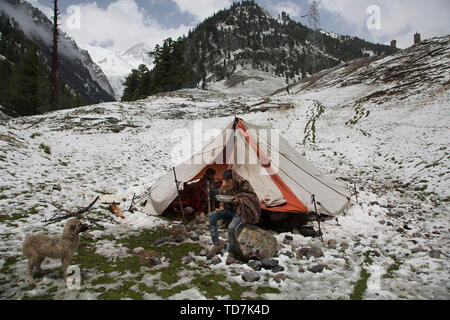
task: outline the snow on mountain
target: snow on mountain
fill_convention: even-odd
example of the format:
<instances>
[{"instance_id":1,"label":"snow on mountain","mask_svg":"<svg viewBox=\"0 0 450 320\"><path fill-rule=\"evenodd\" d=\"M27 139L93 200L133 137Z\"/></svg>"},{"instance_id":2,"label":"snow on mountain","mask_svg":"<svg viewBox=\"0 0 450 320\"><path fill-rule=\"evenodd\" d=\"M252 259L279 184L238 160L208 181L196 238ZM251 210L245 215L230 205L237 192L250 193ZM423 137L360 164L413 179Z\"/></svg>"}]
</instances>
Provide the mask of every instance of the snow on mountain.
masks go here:
<instances>
[{"instance_id":1,"label":"snow on mountain","mask_svg":"<svg viewBox=\"0 0 450 320\"><path fill-rule=\"evenodd\" d=\"M88 103L96 103L104 101L113 101L114 93L107 78L100 68L93 62L88 52L79 48L74 40L65 33L60 30L59 46L58 50L59 54L59 75L71 88L80 92ZM31 4L25 1L11 0L0 0L2 4L0 9L16 21L26 36L39 44L44 55L49 60L51 56L52 36L52 23L45 14Z\"/></svg>"},{"instance_id":2,"label":"snow on mountain","mask_svg":"<svg viewBox=\"0 0 450 320\"><path fill-rule=\"evenodd\" d=\"M144 64L151 69L153 64L153 59L148 54L151 50L150 46L143 42L141 42L123 52L116 52L112 50L96 46L83 45L83 48L87 50L97 65L99 65L109 80L114 91L115 96L118 101L120 101L124 89L123 82L128 74L130 74L132 69L137 69L140 64Z\"/></svg>"},{"instance_id":3,"label":"snow on mountain","mask_svg":"<svg viewBox=\"0 0 450 320\"><path fill-rule=\"evenodd\" d=\"M449 224L450 174L449 131L450 93L448 86L450 75L450 36L428 40L390 56L358 59L318 74L290 87L290 94L283 88L269 97L195 89L155 95L132 103L106 103L32 117L9 119L0 129L0 209L2 213L0 257L1 276L0 297L11 299L46 297L57 299L101 299L107 297L131 298L160 299L218 298L223 299L411 299L449 299ZM130 264L136 244L160 252L152 246L153 232L191 233L180 224L148 215L140 205L135 213L126 212L123 220L110 214L105 206L97 205L88 215L103 220L104 231L97 228L89 233L92 240L81 239L85 244L76 257L83 276L83 291L67 290L64 281L53 275L42 279L49 284L31 289L26 281L26 261L19 249L26 234L45 231L57 235L64 223L45 225L43 220L54 216L58 211L49 202L62 204L67 209L89 204L93 197L106 194L128 199L119 205L126 210L134 193L140 194L148 189L154 181L172 168L171 156L180 139L194 132L194 121L200 121L205 131L204 145L213 137L205 130L224 128L236 115L252 123L276 128L290 144L323 172L344 181L359 191L357 203L336 221L323 222L324 242L294 233L280 233L276 237L282 248L277 258L285 269L286 281L276 283L270 270L260 271L261 278L254 287L244 282L240 275L252 269L245 264L225 265L224 259L215 266L198 253L212 244L207 225L192 225L200 241L183 240L177 247L190 243L186 255L192 255L202 266L192 263L187 268L177 255L161 256L162 265L158 267ZM298 259L292 251L303 247L321 247L324 255L320 258ZM203 284L204 278L223 289L219 296ZM326 266L321 273L311 273L308 268L318 264ZM44 268L59 269L59 263L44 261ZM40 149L41 143L50 146L51 155ZM165 273L176 262L178 273ZM289 245L282 244L286 234L293 238ZM126 254L127 258L117 257L117 252ZM226 228L220 236L226 240Z\"/></svg>"}]
</instances>

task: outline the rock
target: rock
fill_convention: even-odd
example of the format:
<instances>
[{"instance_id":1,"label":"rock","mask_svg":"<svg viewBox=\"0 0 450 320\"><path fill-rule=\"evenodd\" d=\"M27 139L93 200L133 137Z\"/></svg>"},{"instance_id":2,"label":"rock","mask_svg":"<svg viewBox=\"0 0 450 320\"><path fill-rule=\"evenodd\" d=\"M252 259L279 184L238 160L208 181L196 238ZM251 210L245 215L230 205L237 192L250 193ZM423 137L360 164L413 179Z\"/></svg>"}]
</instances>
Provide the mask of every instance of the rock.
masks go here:
<instances>
[{"instance_id":1,"label":"rock","mask_svg":"<svg viewBox=\"0 0 450 320\"><path fill-rule=\"evenodd\" d=\"M293 239L293 237L289 235L285 235L285 240L292 241Z\"/></svg>"},{"instance_id":2,"label":"rock","mask_svg":"<svg viewBox=\"0 0 450 320\"><path fill-rule=\"evenodd\" d=\"M277 240L273 234L267 231L257 227L253 225L245 225L237 230L237 235L238 251L241 256L245 259L257 258L260 259L266 258L270 258L274 257L277 251Z\"/></svg>"},{"instance_id":3,"label":"rock","mask_svg":"<svg viewBox=\"0 0 450 320\"><path fill-rule=\"evenodd\" d=\"M382 225L385 225L386 223L386 221L384 220L382 220L378 222Z\"/></svg>"},{"instance_id":4,"label":"rock","mask_svg":"<svg viewBox=\"0 0 450 320\"><path fill-rule=\"evenodd\" d=\"M385 223L387 224L385 225L389 226L393 226L393 224L389 221Z\"/></svg>"},{"instance_id":5,"label":"rock","mask_svg":"<svg viewBox=\"0 0 450 320\"><path fill-rule=\"evenodd\" d=\"M287 256L291 258L292 256L293 258L294 253L290 251L284 251L280 254Z\"/></svg>"},{"instance_id":6,"label":"rock","mask_svg":"<svg viewBox=\"0 0 450 320\"><path fill-rule=\"evenodd\" d=\"M191 256L189 256L184 260L184 264L188 264L192 262L195 262L196 261L195 257Z\"/></svg>"},{"instance_id":7,"label":"rock","mask_svg":"<svg viewBox=\"0 0 450 320\"><path fill-rule=\"evenodd\" d=\"M220 257L216 255L217 256L214 256L211 260L211 264L216 265L222 262L222 261Z\"/></svg>"},{"instance_id":8,"label":"rock","mask_svg":"<svg viewBox=\"0 0 450 320\"><path fill-rule=\"evenodd\" d=\"M184 242L184 238L180 237L177 237L173 240L177 243L179 243Z\"/></svg>"},{"instance_id":9,"label":"rock","mask_svg":"<svg viewBox=\"0 0 450 320\"><path fill-rule=\"evenodd\" d=\"M304 247L300 249L297 252L297 258L300 259L303 257L306 257L307 253L308 252L310 248L308 247Z\"/></svg>"},{"instance_id":10,"label":"rock","mask_svg":"<svg viewBox=\"0 0 450 320\"><path fill-rule=\"evenodd\" d=\"M322 264L318 264L316 265L311 266L307 269L310 271L314 273L320 273L324 270L324 266Z\"/></svg>"},{"instance_id":11,"label":"rock","mask_svg":"<svg viewBox=\"0 0 450 320\"><path fill-rule=\"evenodd\" d=\"M277 244L276 247L276 251L280 251L285 247L281 244Z\"/></svg>"},{"instance_id":12,"label":"rock","mask_svg":"<svg viewBox=\"0 0 450 320\"><path fill-rule=\"evenodd\" d=\"M141 247L136 247L138 248L133 249L133 251L135 254L139 254L141 252L145 250L145 249Z\"/></svg>"},{"instance_id":13,"label":"rock","mask_svg":"<svg viewBox=\"0 0 450 320\"><path fill-rule=\"evenodd\" d=\"M283 244L288 245L292 244L291 243L291 240L285 239L283 240Z\"/></svg>"},{"instance_id":14,"label":"rock","mask_svg":"<svg viewBox=\"0 0 450 320\"><path fill-rule=\"evenodd\" d=\"M276 273L281 272L285 270L285 267L281 266L282 265L278 265L274 267L273 267L271 271L274 273Z\"/></svg>"},{"instance_id":15,"label":"rock","mask_svg":"<svg viewBox=\"0 0 450 320\"><path fill-rule=\"evenodd\" d=\"M372 238L377 239L378 239L378 235L372 235Z\"/></svg>"},{"instance_id":16,"label":"rock","mask_svg":"<svg viewBox=\"0 0 450 320\"><path fill-rule=\"evenodd\" d=\"M341 249L345 250L349 248L349 245L347 243L343 242L340 244Z\"/></svg>"},{"instance_id":17,"label":"rock","mask_svg":"<svg viewBox=\"0 0 450 320\"><path fill-rule=\"evenodd\" d=\"M413 230L406 224L404 224L403 228L406 230Z\"/></svg>"},{"instance_id":18,"label":"rock","mask_svg":"<svg viewBox=\"0 0 450 320\"><path fill-rule=\"evenodd\" d=\"M313 248L309 248L308 252L306 254L307 259L310 259L312 257L318 258L323 256L323 252L320 248L316 247L311 247Z\"/></svg>"},{"instance_id":19,"label":"rock","mask_svg":"<svg viewBox=\"0 0 450 320\"><path fill-rule=\"evenodd\" d=\"M149 261L151 264L156 266L157 265L161 265L162 263L160 258L156 257L151 257L150 256Z\"/></svg>"},{"instance_id":20,"label":"rock","mask_svg":"<svg viewBox=\"0 0 450 320\"><path fill-rule=\"evenodd\" d=\"M207 255L208 254L208 250L206 249L202 249L199 254L199 256L202 256L203 257Z\"/></svg>"},{"instance_id":21,"label":"rock","mask_svg":"<svg viewBox=\"0 0 450 320\"><path fill-rule=\"evenodd\" d=\"M416 248L411 249L411 251L413 254L416 253L423 252L424 250L424 249L420 247L416 247Z\"/></svg>"},{"instance_id":22,"label":"rock","mask_svg":"<svg viewBox=\"0 0 450 320\"><path fill-rule=\"evenodd\" d=\"M198 235L194 234L190 236L190 239L193 241L199 241L200 239Z\"/></svg>"},{"instance_id":23,"label":"rock","mask_svg":"<svg viewBox=\"0 0 450 320\"><path fill-rule=\"evenodd\" d=\"M300 273L304 273L305 271L303 267L299 267L298 272Z\"/></svg>"},{"instance_id":24,"label":"rock","mask_svg":"<svg viewBox=\"0 0 450 320\"><path fill-rule=\"evenodd\" d=\"M279 261L275 259L266 258L261 261L263 269L271 269L278 265L279 263Z\"/></svg>"},{"instance_id":25,"label":"rock","mask_svg":"<svg viewBox=\"0 0 450 320\"><path fill-rule=\"evenodd\" d=\"M300 230L300 234L304 236L305 237L314 237L318 236L318 234L314 229L313 227L307 226L302 226Z\"/></svg>"},{"instance_id":26,"label":"rock","mask_svg":"<svg viewBox=\"0 0 450 320\"><path fill-rule=\"evenodd\" d=\"M329 239L331 240L328 240L327 245L330 246L335 246L337 245L337 241L333 239Z\"/></svg>"},{"instance_id":27,"label":"rock","mask_svg":"<svg viewBox=\"0 0 450 320\"><path fill-rule=\"evenodd\" d=\"M441 251L439 250L431 250L429 254L430 257L433 258L440 258L441 256Z\"/></svg>"},{"instance_id":28,"label":"rock","mask_svg":"<svg viewBox=\"0 0 450 320\"><path fill-rule=\"evenodd\" d=\"M252 268L252 269L256 271L260 271L262 267L262 262L258 260L250 260L247 265Z\"/></svg>"},{"instance_id":29,"label":"rock","mask_svg":"<svg viewBox=\"0 0 450 320\"><path fill-rule=\"evenodd\" d=\"M171 237L162 237L164 238L160 238L154 241L153 244L154 246L158 246L165 243L170 242L173 240Z\"/></svg>"},{"instance_id":30,"label":"rock","mask_svg":"<svg viewBox=\"0 0 450 320\"><path fill-rule=\"evenodd\" d=\"M260 279L260 275L256 272L246 272L242 275L242 279L246 282L255 282L259 280Z\"/></svg>"},{"instance_id":31,"label":"rock","mask_svg":"<svg viewBox=\"0 0 450 320\"><path fill-rule=\"evenodd\" d=\"M404 232L404 229L400 227L399 227L394 230L400 233Z\"/></svg>"},{"instance_id":32,"label":"rock","mask_svg":"<svg viewBox=\"0 0 450 320\"><path fill-rule=\"evenodd\" d=\"M278 282L276 283L281 283L282 280L283 282L286 278L286 277L283 273L279 273L273 277L274 281Z\"/></svg>"}]
</instances>

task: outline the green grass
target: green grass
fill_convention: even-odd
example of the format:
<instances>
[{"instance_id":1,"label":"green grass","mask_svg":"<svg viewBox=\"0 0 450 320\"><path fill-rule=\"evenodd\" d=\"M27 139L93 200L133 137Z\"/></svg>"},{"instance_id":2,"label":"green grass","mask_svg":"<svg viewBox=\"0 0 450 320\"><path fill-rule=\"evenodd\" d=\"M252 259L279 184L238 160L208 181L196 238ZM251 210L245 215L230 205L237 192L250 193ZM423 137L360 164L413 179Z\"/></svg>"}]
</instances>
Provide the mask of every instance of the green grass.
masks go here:
<instances>
[{"instance_id":1,"label":"green grass","mask_svg":"<svg viewBox=\"0 0 450 320\"><path fill-rule=\"evenodd\" d=\"M36 138L34 137L39 137L43 135L39 133L34 133L29 137L32 139Z\"/></svg>"},{"instance_id":2,"label":"green grass","mask_svg":"<svg viewBox=\"0 0 450 320\"><path fill-rule=\"evenodd\" d=\"M42 142L39 146L40 149L44 149L42 150L47 154L51 154L51 148L43 143Z\"/></svg>"},{"instance_id":3,"label":"green grass","mask_svg":"<svg viewBox=\"0 0 450 320\"><path fill-rule=\"evenodd\" d=\"M399 259L394 256L390 257L394 260L394 263L391 265L389 267L386 274L382 277L385 278L394 278L394 272L399 270L402 263Z\"/></svg>"},{"instance_id":4,"label":"green grass","mask_svg":"<svg viewBox=\"0 0 450 320\"><path fill-rule=\"evenodd\" d=\"M371 251L368 251L364 253L364 260L361 266L360 278L356 283L353 291L350 295L350 299L353 300L362 300L367 289L367 282L371 275L371 273L366 270L363 266L365 264L370 265L374 262L370 256Z\"/></svg>"}]
</instances>

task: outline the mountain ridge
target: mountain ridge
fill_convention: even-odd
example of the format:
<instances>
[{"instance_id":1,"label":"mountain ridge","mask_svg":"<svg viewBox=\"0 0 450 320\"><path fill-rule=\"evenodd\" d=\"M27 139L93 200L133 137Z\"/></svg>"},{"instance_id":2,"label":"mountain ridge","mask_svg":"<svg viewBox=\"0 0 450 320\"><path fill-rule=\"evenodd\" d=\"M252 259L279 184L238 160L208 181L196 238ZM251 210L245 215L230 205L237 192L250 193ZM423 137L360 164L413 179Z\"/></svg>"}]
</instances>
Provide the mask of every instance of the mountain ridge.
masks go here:
<instances>
[{"instance_id":1,"label":"mountain ridge","mask_svg":"<svg viewBox=\"0 0 450 320\"><path fill-rule=\"evenodd\" d=\"M80 93L83 99L87 103L98 103L104 101L115 101L114 93L110 84L107 78L99 66L94 63L86 50L80 49L74 40L65 33L60 30L59 49L59 76L70 88ZM14 21L23 32L26 38L38 44L43 55L43 57L47 62L51 60L51 37L52 23L45 14L31 4L25 1L13 0L1 0L2 4L1 11L8 17ZM18 46L14 43L10 43L9 46Z\"/></svg>"}]
</instances>

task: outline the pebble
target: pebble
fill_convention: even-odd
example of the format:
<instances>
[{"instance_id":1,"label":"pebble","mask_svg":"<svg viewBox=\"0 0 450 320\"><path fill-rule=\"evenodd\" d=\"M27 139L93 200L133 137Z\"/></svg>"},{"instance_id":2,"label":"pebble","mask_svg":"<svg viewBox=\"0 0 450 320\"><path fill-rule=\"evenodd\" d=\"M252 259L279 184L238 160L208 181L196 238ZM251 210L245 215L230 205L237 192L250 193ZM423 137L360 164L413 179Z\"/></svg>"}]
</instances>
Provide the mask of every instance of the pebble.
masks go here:
<instances>
[{"instance_id":1,"label":"pebble","mask_svg":"<svg viewBox=\"0 0 450 320\"><path fill-rule=\"evenodd\" d=\"M216 255L217 256L214 256L211 260L211 264L216 265L222 262L222 261L220 257Z\"/></svg>"},{"instance_id":2,"label":"pebble","mask_svg":"<svg viewBox=\"0 0 450 320\"><path fill-rule=\"evenodd\" d=\"M271 269L278 265L279 263L279 261L275 259L267 258L266 258L261 261L262 265L263 268L267 269Z\"/></svg>"},{"instance_id":3,"label":"pebble","mask_svg":"<svg viewBox=\"0 0 450 320\"><path fill-rule=\"evenodd\" d=\"M440 258L441 254L441 251L439 250L431 250L429 254L430 257L433 258Z\"/></svg>"},{"instance_id":4,"label":"pebble","mask_svg":"<svg viewBox=\"0 0 450 320\"><path fill-rule=\"evenodd\" d=\"M195 262L196 261L195 257L191 256L189 256L184 260L184 264L188 264L192 262Z\"/></svg>"},{"instance_id":5,"label":"pebble","mask_svg":"<svg viewBox=\"0 0 450 320\"><path fill-rule=\"evenodd\" d=\"M150 256L149 261L151 264L156 266L157 265L161 265L162 263L160 258L156 257L151 257Z\"/></svg>"},{"instance_id":6,"label":"pebble","mask_svg":"<svg viewBox=\"0 0 450 320\"><path fill-rule=\"evenodd\" d=\"M320 264L312 266L311 266L307 269L310 271L314 273L320 273L324 270L324 266Z\"/></svg>"},{"instance_id":7,"label":"pebble","mask_svg":"<svg viewBox=\"0 0 450 320\"><path fill-rule=\"evenodd\" d=\"M256 271L260 271L262 267L262 262L258 260L250 260L247 265L252 268L252 269Z\"/></svg>"},{"instance_id":8,"label":"pebble","mask_svg":"<svg viewBox=\"0 0 450 320\"><path fill-rule=\"evenodd\" d=\"M157 246L165 243L173 241L171 237L162 237L164 238L160 238L154 241L153 244L155 246Z\"/></svg>"},{"instance_id":9,"label":"pebble","mask_svg":"<svg viewBox=\"0 0 450 320\"><path fill-rule=\"evenodd\" d=\"M312 257L318 258L323 256L323 250L317 247L313 247L309 249L306 254L306 256L309 260Z\"/></svg>"},{"instance_id":10,"label":"pebble","mask_svg":"<svg viewBox=\"0 0 450 320\"><path fill-rule=\"evenodd\" d=\"M282 265L278 265L274 267L274 269L273 267L271 271L274 273L276 273L281 272L285 270L285 267L281 266Z\"/></svg>"},{"instance_id":11,"label":"pebble","mask_svg":"<svg viewBox=\"0 0 450 320\"><path fill-rule=\"evenodd\" d=\"M282 283L280 282L283 281L287 278L286 277L283 273L279 273L273 277L274 281L278 283Z\"/></svg>"},{"instance_id":12,"label":"pebble","mask_svg":"<svg viewBox=\"0 0 450 320\"><path fill-rule=\"evenodd\" d=\"M305 271L303 267L299 267L298 272L300 273L304 273Z\"/></svg>"},{"instance_id":13,"label":"pebble","mask_svg":"<svg viewBox=\"0 0 450 320\"><path fill-rule=\"evenodd\" d=\"M256 272L247 272L242 275L242 279L246 282L255 282L259 280L260 279L260 275Z\"/></svg>"},{"instance_id":14,"label":"pebble","mask_svg":"<svg viewBox=\"0 0 450 320\"><path fill-rule=\"evenodd\" d=\"M412 254L413 253L417 253L425 251L424 250L424 249L420 247L418 247L411 249Z\"/></svg>"},{"instance_id":15,"label":"pebble","mask_svg":"<svg viewBox=\"0 0 450 320\"><path fill-rule=\"evenodd\" d=\"M191 235L190 238L192 241L199 241L199 236L195 234L193 235Z\"/></svg>"}]
</instances>

